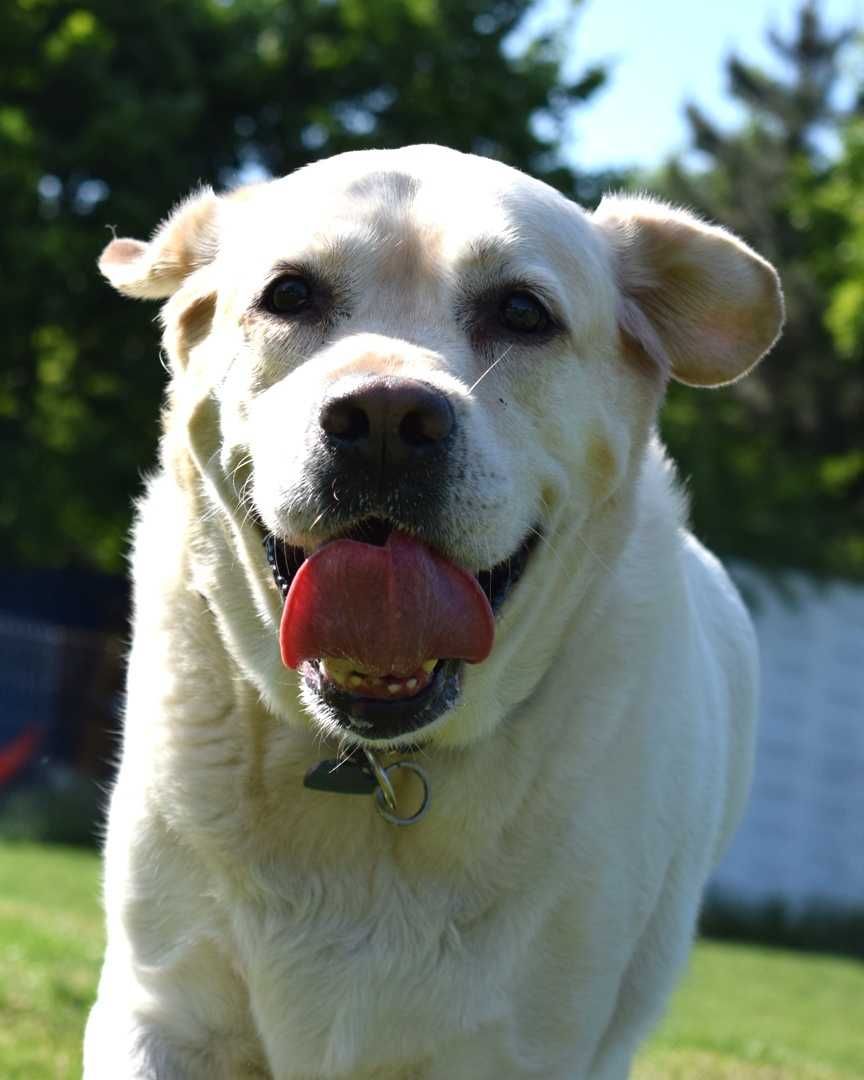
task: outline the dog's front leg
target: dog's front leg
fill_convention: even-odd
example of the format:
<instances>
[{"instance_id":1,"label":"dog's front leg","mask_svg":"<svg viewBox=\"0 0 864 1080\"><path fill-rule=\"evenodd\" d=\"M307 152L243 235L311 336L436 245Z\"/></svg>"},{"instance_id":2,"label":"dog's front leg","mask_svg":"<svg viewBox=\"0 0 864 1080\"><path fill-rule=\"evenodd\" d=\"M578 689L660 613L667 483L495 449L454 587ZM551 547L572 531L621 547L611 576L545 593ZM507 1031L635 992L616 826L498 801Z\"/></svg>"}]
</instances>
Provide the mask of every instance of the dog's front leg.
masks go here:
<instances>
[{"instance_id":1,"label":"dog's front leg","mask_svg":"<svg viewBox=\"0 0 864 1080\"><path fill-rule=\"evenodd\" d=\"M83 1080L271 1080L271 1074L256 1059L256 1051L246 1040L227 1033L214 1033L204 1041L180 1041L176 1034L155 1019L124 1010L100 999L91 1011L85 1035Z\"/></svg>"},{"instance_id":2,"label":"dog's front leg","mask_svg":"<svg viewBox=\"0 0 864 1080\"><path fill-rule=\"evenodd\" d=\"M84 1080L272 1080L248 1008L245 983L234 968L221 938L199 928L187 928L185 935L168 924L165 895L161 903L126 901L124 921L109 922L109 943L97 996L84 1037ZM153 949L153 929L162 927L165 941Z\"/></svg>"}]
</instances>

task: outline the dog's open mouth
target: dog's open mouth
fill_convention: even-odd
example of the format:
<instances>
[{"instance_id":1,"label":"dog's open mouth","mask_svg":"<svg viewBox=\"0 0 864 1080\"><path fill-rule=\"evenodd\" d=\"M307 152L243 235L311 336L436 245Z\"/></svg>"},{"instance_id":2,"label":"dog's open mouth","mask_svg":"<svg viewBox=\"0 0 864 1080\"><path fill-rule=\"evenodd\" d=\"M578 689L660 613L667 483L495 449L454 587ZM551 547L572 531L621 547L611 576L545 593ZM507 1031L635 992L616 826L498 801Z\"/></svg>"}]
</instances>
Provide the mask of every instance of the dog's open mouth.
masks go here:
<instances>
[{"instance_id":1,"label":"dog's open mouth","mask_svg":"<svg viewBox=\"0 0 864 1080\"><path fill-rule=\"evenodd\" d=\"M284 664L301 672L307 689L341 725L369 739L395 739L426 726L454 705L459 695L463 664L482 662L492 649L495 615L522 574L540 534L535 529L511 556L493 567L472 574L448 560L416 538L380 518L369 518L310 554L270 535L265 542L268 559L285 602L280 630L280 645Z\"/></svg>"}]
</instances>

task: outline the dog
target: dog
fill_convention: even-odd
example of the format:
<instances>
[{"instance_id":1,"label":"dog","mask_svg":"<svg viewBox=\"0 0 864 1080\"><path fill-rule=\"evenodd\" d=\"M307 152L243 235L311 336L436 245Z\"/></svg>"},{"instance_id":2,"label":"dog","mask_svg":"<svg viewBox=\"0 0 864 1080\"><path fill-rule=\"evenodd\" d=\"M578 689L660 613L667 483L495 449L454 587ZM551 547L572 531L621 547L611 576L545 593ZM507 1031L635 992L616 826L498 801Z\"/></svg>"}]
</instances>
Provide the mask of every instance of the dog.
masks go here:
<instances>
[{"instance_id":1,"label":"dog","mask_svg":"<svg viewBox=\"0 0 864 1080\"><path fill-rule=\"evenodd\" d=\"M546 185L500 163L435 146L347 153L220 196L202 188L177 207L148 242L114 238L100 258L101 273L124 295L161 300L169 379L159 466L138 508L133 551L134 615L122 757L111 801L105 854L106 958L85 1038L85 1080L428 1080L621 1080L662 1009L688 955L702 887L741 815L749 783L758 677L755 640L746 612L720 564L686 531L686 500L654 430L669 378L700 388L736 381L772 347L784 316L775 270L731 233L647 197L609 196L589 214Z\"/></svg>"}]
</instances>

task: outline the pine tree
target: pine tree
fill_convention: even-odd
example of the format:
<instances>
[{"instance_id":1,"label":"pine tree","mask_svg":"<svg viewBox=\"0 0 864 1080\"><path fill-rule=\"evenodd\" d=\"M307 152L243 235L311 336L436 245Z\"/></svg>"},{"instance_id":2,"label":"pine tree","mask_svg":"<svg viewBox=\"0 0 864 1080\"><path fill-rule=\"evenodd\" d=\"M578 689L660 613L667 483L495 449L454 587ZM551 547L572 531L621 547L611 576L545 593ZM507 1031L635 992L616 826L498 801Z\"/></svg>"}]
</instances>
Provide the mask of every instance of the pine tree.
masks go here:
<instances>
[{"instance_id":1,"label":"pine tree","mask_svg":"<svg viewBox=\"0 0 864 1080\"><path fill-rule=\"evenodd\" d=\"M799 566L822 572L864 577L864 464L856 449L864 399L864 350L840 360L828 314L839 279L838 252L848 237L849 218L825 197L845 161L838 142L853 113L837 105L843 63L848 51L857 46L855 29L828 30L814 1L800 8L795 29L790 38L772 30L767 37L785 73L775 76L733 56L726 62L731 96L745 109L746 120L738 130L724 132L694 104L686 108L692 143L708 167L698 169L673 160L658 181L665 195L734 230L774 263L782 275L787 307L787 322L781 342L758 371L727 391L694 399L672 392L663 429L694 493L694 521L699 532L722 551L770 565Z\"/></svg>"}]
</instances>

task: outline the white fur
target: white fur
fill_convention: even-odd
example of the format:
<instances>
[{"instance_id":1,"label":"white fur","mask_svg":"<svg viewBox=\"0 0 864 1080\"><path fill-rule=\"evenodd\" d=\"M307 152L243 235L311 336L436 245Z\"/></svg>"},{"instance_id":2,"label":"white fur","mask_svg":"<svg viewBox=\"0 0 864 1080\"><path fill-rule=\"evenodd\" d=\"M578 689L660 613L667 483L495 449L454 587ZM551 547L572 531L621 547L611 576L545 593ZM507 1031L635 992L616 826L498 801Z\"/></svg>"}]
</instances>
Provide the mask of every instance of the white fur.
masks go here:
<instances>
[{"instance_id":1,"label":"white fur","mask_svg":"<svg viewBox=\"0 0 864 1080\"><path fill-rule=\"evenodd\" d=\"M174 374L160 470L140 507L134 550L135 614L122 764L111 805L106 857L107 955L85 1042L85 1080L330 1080L576 1080L623 1080L639 1043L658 1017L688 952L703 883L741 814L749 779L757 677L755 643L747 615L721 567L684 529L683 502L652 429L667 363L690 382L721 382L748 368L771 343L782 314L771 268L729 235L653 203L641 242L645 202L589 217L548 188L499 164L431 147L342 155L282 180L217 199L209 191L182 206L150 243L106 248L102 270L122 291L170 297L163 315ZM379 818L371 799L304 790L305 769L334 752L332 721L304 710L297 676L278 660L279 599L238 487L242 479L267 527L301 539L311 538L305 426L330 388L381 370L421 378L452 396L469 450L463 474L441 516L441 548L472 571L504 559L538 519L546 534L500 617L493 655L467 672L459 705L432 725L418 759L431 779L433 806L422 824L398 830ZM476 355L453 310L467 283L496 273L504 257L509 275L542 287L567 328L543 347L514 346L486 376L491 357ZM250 311L273 265L311 255L352 279L352 313L325 339L260 320ZM713 340L707 367L680 344L702 335ZM673 275L656 252L667 227ZM682 262L699 286L680 298ZM751 307L771 330L747 330ZM666 342L674 313L687 331ZM651 302L633 286L650 279ZM476 255L491 240L499 253Z\"/></svg>"}]
</instances>

